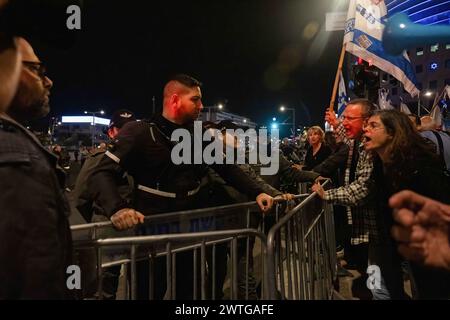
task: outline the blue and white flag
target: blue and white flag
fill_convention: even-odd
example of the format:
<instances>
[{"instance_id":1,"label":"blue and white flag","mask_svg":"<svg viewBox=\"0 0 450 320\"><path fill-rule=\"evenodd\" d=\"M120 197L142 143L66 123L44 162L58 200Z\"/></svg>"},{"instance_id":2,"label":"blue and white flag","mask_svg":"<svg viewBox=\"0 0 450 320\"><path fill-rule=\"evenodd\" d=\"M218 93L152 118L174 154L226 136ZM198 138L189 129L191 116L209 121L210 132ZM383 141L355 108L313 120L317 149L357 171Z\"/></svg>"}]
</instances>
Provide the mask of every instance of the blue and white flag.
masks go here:
<instances>
[{"instance_id":1,"label":"blue and white flag","mask_svg":"<svg viewBox=\"0 0 450 320\"><path fill-rule=\"evenodd\" d=\"M379 90L379 98L378 103L379 109L383 110L387 110L394 109L394 108L392 105L391 100L388 99L389 90L383 88Z\"/></svg>"},{"instance_id":2,"label":"blue and white flag","mask_svg":"<svg viewBox=\"0 0 450 320\"><path fill-rule=\"evenodd\" d=\"M450 99L450 85L446 85L446 87L444 89L444 98L449 99Z\"/></svg>"},{"instance_id":3,"label":"blue and white flag","mask_svg":"<svg viewBox=\"0 0 450 320\"><path fill-rule=\"evenodd\" d=\"M406 114L406 115L410 115L412 114L408 106L402 101L400 105L400 111Z\"/></svg>"},{"instance_id":4,"label":"blue and white flag","mask_svg":"<svg viewBox=\"0 0 450 320\"><path fill-rule=\"evenodd\" d=\"M339 89L338 96L338 117L340 117L344 111L346 107L348 99L346 92L346 88L343 76L342 71L340 71Z\"/></svg>"},{"instance_id":5,"label":"blue and white flag","mask_svg":"<svg viewBox=\"0 0 450 320\"><path fill-rule=\"evenodd\" d=\"M413 97L417 96L420 92L417 86L417 82L414 71L406 52L398 56L393 56L386 53L383 48L382 41L382 36L387 13L386 4L381 0L350 0L349 9L345 28L344 43L348 52L367 61L382 70L390 74L403 84L404 88Z\"/></svg>"}]
</instances>

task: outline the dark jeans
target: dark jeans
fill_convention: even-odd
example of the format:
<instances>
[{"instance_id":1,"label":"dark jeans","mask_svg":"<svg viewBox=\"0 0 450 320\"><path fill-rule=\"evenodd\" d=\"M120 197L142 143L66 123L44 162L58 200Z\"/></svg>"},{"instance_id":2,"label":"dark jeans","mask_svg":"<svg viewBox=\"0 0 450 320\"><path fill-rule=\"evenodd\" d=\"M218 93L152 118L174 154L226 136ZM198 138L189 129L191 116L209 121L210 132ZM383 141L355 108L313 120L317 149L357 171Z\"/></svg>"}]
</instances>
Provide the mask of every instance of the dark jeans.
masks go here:
<instances>
[{"instance_id":1,"label":"dark jeans","mask_svg":"<svg viewBox=\"0 0 450 320\"><path fill-rule=\"evenodd\" d=\"M346 207L335 205L337 206L333 206L334 215L335 227L336 247L341 247L345 250L349 250L351 243L351 225L348 224L348 221Z\"/></svg>"},{"instance_id":2,"label":"dark jeans","mask_svg":"<svg viewBox=\"0 0 450 320\"><path fill-rule=\"evenodd\" d=\"M401 260L396 251L396 248L391 244L369 244L369 266L377 266L377 274L372 275L374 280L377 276L379 281L380 282L374 281L374 286L370 288L374 300L402 300L406 299L406 295L404 291L404 287L403 274L401 266Z\"/></svg>"}]
</instances>

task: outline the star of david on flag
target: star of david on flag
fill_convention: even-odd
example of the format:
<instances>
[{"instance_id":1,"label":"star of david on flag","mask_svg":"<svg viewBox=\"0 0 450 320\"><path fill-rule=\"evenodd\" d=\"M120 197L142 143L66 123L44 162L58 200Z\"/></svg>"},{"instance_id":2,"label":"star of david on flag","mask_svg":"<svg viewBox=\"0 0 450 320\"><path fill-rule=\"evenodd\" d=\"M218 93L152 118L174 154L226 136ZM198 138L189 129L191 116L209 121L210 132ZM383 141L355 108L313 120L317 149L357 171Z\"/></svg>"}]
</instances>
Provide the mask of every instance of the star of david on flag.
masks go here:
<instances>
[{"instance_id":1,"label":"star of david on flag","mask_svg":"<svg viewBox=\"0 0 450 320\"><path fill-rule=\"evenodd\" d=\"M346 107L348 99L346 91L346 88L343 76L342 71L340 71L339 89L338 94L338 117L340 117L344 111Z\"/></svg>"}]
</instances>

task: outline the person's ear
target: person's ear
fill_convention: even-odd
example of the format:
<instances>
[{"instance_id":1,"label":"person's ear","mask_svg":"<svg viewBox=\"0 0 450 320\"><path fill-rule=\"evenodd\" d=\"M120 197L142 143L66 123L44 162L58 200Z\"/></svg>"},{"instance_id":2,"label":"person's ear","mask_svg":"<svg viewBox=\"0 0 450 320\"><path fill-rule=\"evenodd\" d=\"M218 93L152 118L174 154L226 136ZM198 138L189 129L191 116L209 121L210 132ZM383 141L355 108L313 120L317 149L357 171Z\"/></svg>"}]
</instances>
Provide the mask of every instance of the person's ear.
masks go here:
<instances>
[{"instance_id":1,"label":"person's ear","mask_svg":"<svg viewBox=\"0 0 450 320\"><path fill-rule=\"evenodd\" d=\"M109 128L107 132L108 136L110 139L114 139L118 134L119 133L119 129L116 127L111 127L113 128Z\"/></svg>"},{"instance_id":2,"label":"person's ear","mask_svg":"<svg viewBox=\"0 0 450 320\"><path fill-rule=\"evenodd\" d=\"M107 134L110 139L113 139L114 137L114 133L113 128L109 128L107 131Z\"/></svg>"},{"instance_id":3,"label":"person's ear","mask_svg":"<svg viewBox=\"0 0 450 320\"><path fill-rule=\"evenodd\" d=\"M175 109L176 111L179 108L181 99L180 100L180 96L177 94L173 94L170 99L170 103L171 107Z\"/></svg>"}]
</instances>

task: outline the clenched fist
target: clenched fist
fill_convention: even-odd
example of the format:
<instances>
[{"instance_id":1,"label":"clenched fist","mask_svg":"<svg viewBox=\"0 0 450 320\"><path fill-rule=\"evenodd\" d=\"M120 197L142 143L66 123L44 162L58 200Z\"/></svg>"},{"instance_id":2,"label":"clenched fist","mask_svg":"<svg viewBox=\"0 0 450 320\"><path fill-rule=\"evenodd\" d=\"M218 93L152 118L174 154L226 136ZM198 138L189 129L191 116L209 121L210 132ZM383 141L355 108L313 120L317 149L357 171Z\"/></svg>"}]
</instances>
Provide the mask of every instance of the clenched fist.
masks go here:
<instances>
[{"instance_id":1,"label":"clenched fist","mask_svg":"<svg viewBox=\"0 0 450 320\"><path fill-rule=\"evenodd\" d=\"M337 128L339 124L339 120L338 120L334 111L330 111L328 110L325 115L325 121L327 122L335 129Z\"/></svg>"}]
</instances>

